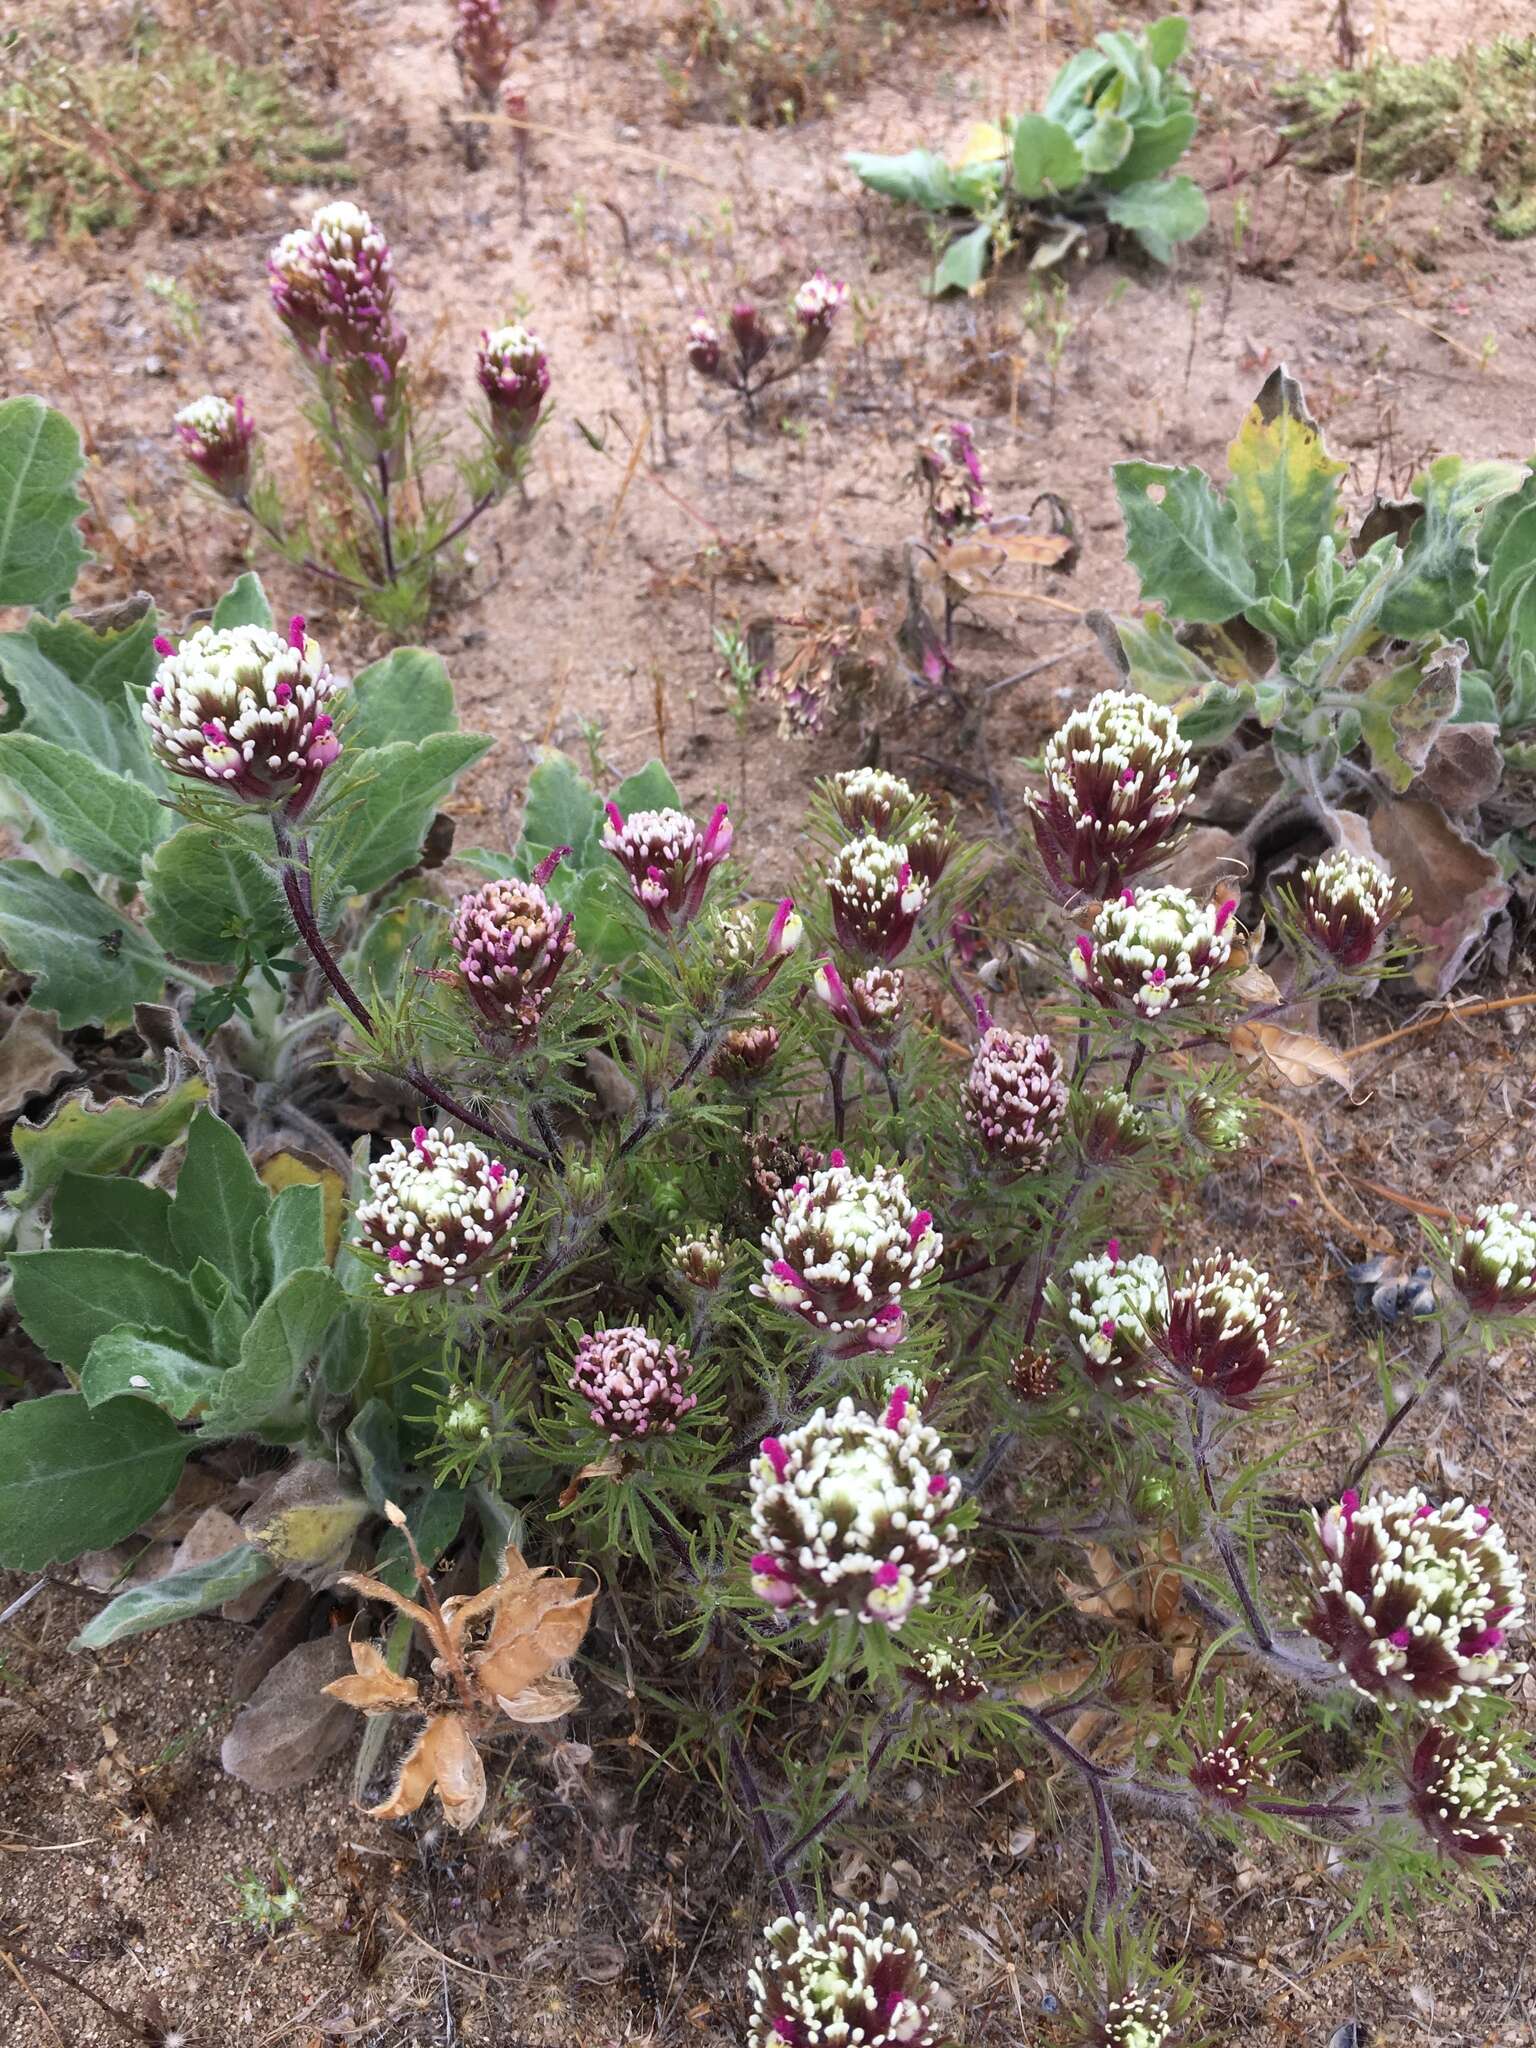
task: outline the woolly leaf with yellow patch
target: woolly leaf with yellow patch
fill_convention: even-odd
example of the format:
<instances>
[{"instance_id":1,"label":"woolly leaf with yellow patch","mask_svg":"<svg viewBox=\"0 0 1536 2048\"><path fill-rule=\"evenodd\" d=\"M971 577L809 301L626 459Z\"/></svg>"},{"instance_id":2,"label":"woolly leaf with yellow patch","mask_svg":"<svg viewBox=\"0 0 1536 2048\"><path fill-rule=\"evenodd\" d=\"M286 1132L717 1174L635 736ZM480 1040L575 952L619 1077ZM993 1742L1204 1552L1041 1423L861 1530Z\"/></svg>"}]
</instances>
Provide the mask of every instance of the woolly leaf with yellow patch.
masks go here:
<instances>
[{"instance_id":1,"label":"woolly leaf with yellow patch","mask_svg":"<svg viewBox=\"0 0 1536 2048\"><path fill-rule=\"evenodd\" d=\"M1347 465L1328 456L1318 428L1307 410L1301 388L1281 365L1266 380L1228 451L1230 478L1228 500L1236 514L1238 531L1261 593L1269 592L1286 569L1295 589L1311 568L1321 539L1333 531L1339 518L1338 479Z\"/></svg>"}]
</instances>

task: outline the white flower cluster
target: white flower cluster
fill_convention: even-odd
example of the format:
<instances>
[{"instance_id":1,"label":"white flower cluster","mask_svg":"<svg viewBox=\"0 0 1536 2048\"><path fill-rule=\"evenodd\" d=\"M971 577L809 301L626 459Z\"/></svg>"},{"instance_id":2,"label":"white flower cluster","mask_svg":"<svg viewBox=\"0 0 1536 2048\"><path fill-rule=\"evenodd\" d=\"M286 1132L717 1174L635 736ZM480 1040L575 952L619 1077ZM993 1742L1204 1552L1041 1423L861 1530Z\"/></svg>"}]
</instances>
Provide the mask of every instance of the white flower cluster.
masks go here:
<instances>
[{"instance_id":1,"label":"white flower cluster","mask_svg":"<svg viewBox=\"0 0 1536 2048\"><path fill-rule=\"evenodd\" d=\"M759 1549L753 1560L753 1591L777 1607L804 1600L821 1615L839 1615L897 1630L915 1606L927 1604L936 1577L964 1556L951 1515L961 1496L960 1482L949 1474L951 1454L911 1406L905 1388L899 1388L882 1419L859 1410L847 1396L830 1416L824 1408L782 1438L768 1437L751 1471L751 1527Z\"/></svg>"},{"instance_id":2,"label":"white flower cluster","mask_svg":"<svg viewBox=\"0 0 1536 2048\"><path fill-rule=\"evenodd\" d=\"M1517 1311L1536 1306L1536 1214L1509 1203L1480 1207L1460 1240L1456 1265L1457 1285L1475 1309Z\"/></svg>"},{"instance_id":3,"label":"white flower cluster","mask_svg":"<svg viewBox=\"0 0 1536 2048\"><path fill-rule=\"evenodd\" d=\"M883 837L894 822L907 816L917 807L917 794L904 779L870 766L838 772L826 785L827 796L841 824L851 833L860 834L868 831Z\"/></svg>"},{"instance_id":4,"label":"white flower cluster","mask_svg":"<svg viewBox=\"0 0 1536 2048\"><path fill-rule=\"evenodd\" d=\"M797 317L804 322L830 323L847 300L850 290L845 282L830 279L819 269L799 287L794 298L794 307Z\"/></svg>"},{"instance_id":5,"label":"white flower cluster","mask_svg":"<svg viewBox=\"0 0 1536 2048\"><path fill-rule=\"evenodd\" d=\"M914 1928L889 1918L874 1920L867 1906L835 1908L825 1923L812 1925L802 1913L776 1920L764 1930L764 1947L748 1977L754 2000L747 2038L748 2048L933 2048L940 2038L928 2002L930 1991L927 1965Z\"/></svg>"},{"instance_id":6,"label":"white flower cluster","mask_svg":"<svg viewBox=\"0 0 1536 2048\"><path fill-rule=\"evenodd\" d=\"M1165 830L1176 822L1195 789L1199 773L1189 746L1179 734L1177 713L1136 692L1103 691L1067 718L1046 743L1041 764L1051 790L1075 825L1092 827L1108 847L1145 835L1154 823Z\"/></svg>"},{"instance_id":7,"label":"white flower cluster","mask_svg":"<svg viewBox=\"0 0 1536 2048\"><path fill-rule=\"evenodd\" d=\"M1467 1693L1507 1684L1518 1670L1504 1655L1508 1637L1525 1619L1524 1580L1518 1560L1489 1510L1457 1497L1437 1507L1417 1488L1402 1495L1377 1492L1363 1501L1350 1491L1318 1521L1322 1558L1313 1578L1317 1604L1305 1623L1329 1648L1358 1691L1385 1698L1390 1706L1409 1700L1431 1712L1448 1712Z\"/></svg>"},{"instance_id":8,"label":"white flower cluster","mask_svg":"<svg viewBox=\"0 0 1536 2048\"><path fill-rule=\"evenodd\" d=\"M917 1289L942 1256L943 1242L929 1212L915 1210L902 1173L878 1164L869 1176L853 1172L840 1152L832 1153L826 1166L778 1191L772 1220L761 1239L766 1255L761 1278L752 1291L775 1306L798 1313L829 1339L869 1339L879 1325L901 1334L904 1297Z\"/></svg>"},{"instance_id":9,"label":"white flower cluster","mask_svg":"<svg viewBox=\"0 0 1536 2048\"><path fill-rule=\"evenodd\" d=\"M1234 934L1231 900L1219 906L1202 906L1184 889L1170 885L1141 891L1128 890L1102 905L1088 934L1080 937L1071 965L1075 977L1098 993L1122 997L1144 1016L1152 1019L1204 992L1230 957Z\"/></svg>"},{"instance_id":10,"label":"white flower cluster","mask_svg":"<svg viewBox=\"0 0 1536 2048\"><path fill-rule=\"evenodd\" d=\"M519 1175L472 1144L456 1139L451 1125L432 1131L417 1125L409 1146L398 1140L369 1169L370 1197L358 1207L356 1218L360 1243L388 1262L378 1280L386 1295L410 1294L468 1283L466 1292L475 1292L480 1274L515 1248L511 1227L523 1204L525 1191Z\"/></svg>"},{"instance_id":11,"label":"white flower cluster","mask_svg":"<svg viewBox=\"0 0 1536 2048\"><path fill-rule=\"evenodd\" d=\"M220 442L237 437L243 429L242 420L234 404L224 397L214 394L206 394L179 409L174 416L175 424L190 431L209 443Z\"/></svg>"},{"instance_id":12,"label":"white flower cluster","mask_svg":"<svg viewBox=\"0 0 1536 2048\"><path fill-rule=\"evenodd\" d=\"M907 846L867 832L840 847L825 877L837 939L851 952L891 963L904 950L930 894L929 884L914 871Z\"/></svg>"},{"instance_id":13,"label":"white flower cluster","mask_svg":"<svg viewBox=\"0 0 1536 2048\"><path fill-rule=\"evenodd\" d=\"M1172 2030L1171 2016L1165 2001L1151 1994L1138 1992L1123 1995L1113 2000L1105 2010L1097 2040L1106 2048L1162 2048L1170 2041Z\"/></svg>"},{"instance_id":14,"label":"white flower cluster","mask_svg":"<svg viewBox=\"0 0 1536 2048\"><path fill-rule=\"evenodd\" d=\"M1151 1344L1150 1332L1166 1320L1169 1304L1168 1279L1158 1259L1143 1253L1122 1261L1115 1244L1106 1252L1077 1262L1070 1268L1066 1312L1067 1322L1082 1352L1091 1376L1097 1381L1108 1380L1118 1394L1133 1394L1148 1383L1139 1368Z\"/></svg>"},{"instance_id":15,"label":"white flower cluster","mask_svg":"<svg viewBox=\"0 0 1536 2048\"><path fill-rule=\"evenodd\" d=\"M361 291L379 277L389 278L393 266L387 239L365 210L351 200L342 199L327 204L314 213L308 226L286 232L270 252L271 268L285 276L323 291L327 274Z\"/></svg>"},{"instance_id":16,"label":"white flower cluster","mask_svg":"<svg viewBox=\"0 0 1536 2048\"><path fill-rule=\"evenodd\" d=\"M1056 1051L1046 1034L1019 1035L994 1024L982 1034L968 1074L964 1114L990 1152L1027 1172L1039 1172L1048 1164L1068 1103L1068 1089Z\"/></svg>"},{"instance_id":17,"label":"white flower cluster","mask_svg":"<svg viewBox=\"0 0 1536 2048\"><path fill-rule=\"evenodd\" d=\"M1305 894L1327 909L1380 922L1389 915L1397 892L1392 875L1376 861L1337 847L1307 867L1300 878Z\"/></svg>"},{"instance_id":18,"label":"white flower cluster","mask_svg":"<svg viewBox=\"0 0 1536 2048\"><path fill-rule=\"evenodd\" d=\"M159 753L171 771L195 780L205 780L252 801L307 794L339 751L326 706L341 690L315 642L304 636L301 620L287 638L259 625L199 628L176 648L157 639L162 656L141 711Z\"/></svg>"}]
</instances>

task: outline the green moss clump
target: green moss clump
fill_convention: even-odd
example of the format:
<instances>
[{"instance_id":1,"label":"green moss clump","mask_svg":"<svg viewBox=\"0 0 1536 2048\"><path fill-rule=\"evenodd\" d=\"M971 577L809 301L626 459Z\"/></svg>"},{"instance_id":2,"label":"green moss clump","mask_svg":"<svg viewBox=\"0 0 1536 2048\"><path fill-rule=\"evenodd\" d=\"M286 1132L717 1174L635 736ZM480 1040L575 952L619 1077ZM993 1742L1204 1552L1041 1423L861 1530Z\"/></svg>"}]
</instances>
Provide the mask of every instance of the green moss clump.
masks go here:
<instances>
[{"instance_id":1,"label":"green moss clump","mask_svg":"<svg viewBox=\"0 0 1536 2048\"><path fill-rule=\"evenodd\" d=\"M1363 175L1377 183L1424 181L1456 172L1485 179L1492 188L1493 228L1510 240L1536 234L1536 37L1507 37L1413 65L1381 60L1361 72L1340 71L1302 78L1286 97L1299 114L1287 133L1301 144L1297 159L1307 168L1342 170L1354 165L1358 148Z\"/></svg>"}]
</instances>

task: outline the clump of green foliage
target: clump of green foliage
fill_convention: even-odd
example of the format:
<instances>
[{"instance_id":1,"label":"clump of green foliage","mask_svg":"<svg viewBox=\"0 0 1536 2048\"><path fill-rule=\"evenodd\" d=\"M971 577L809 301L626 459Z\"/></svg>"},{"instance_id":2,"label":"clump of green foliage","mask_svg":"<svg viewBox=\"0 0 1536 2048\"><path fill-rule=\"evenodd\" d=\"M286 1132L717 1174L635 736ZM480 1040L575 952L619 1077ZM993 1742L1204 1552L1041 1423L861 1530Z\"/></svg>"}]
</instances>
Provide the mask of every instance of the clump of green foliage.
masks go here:
<instances>
[{"instance_id":1,"label":"clump of green foliage","mask_svg":"<svg viewBox=\"0 0 1536 2048\"><path fill-rule=\"evenodd\" d=\"M1304 111L1288 132L1302 143L1298 159L1312 169L1346 170L1357 163L1370 181L1386 184L1435 179L1455 172L1486 180L1492 188L1492 226L1498 235L1513 240L1536 234L1536 37L1501 36L1488 43L1412 64L1381 59L1362 71L1339 71L1301 79L1291 96Z\"/></svg>"},{"instance_id":2,"label":"clump of green foliage","mask_svg":"<svg viewBox=\"0 0 1536 2048\"><path fill-rule=\"evenodd\" d=\"M15 29L0 44L0 204L8 231L36 244L52 234L74 236L133 229L154 212L182 230L211 222L225 227L246 213L249 193L270 184L345 185L353 182L340 129L309 120L284 76L274 67L240 65L226 55L197 44L140 47L97 64L73 60L57 50L45 30Z\"/></svg>"},{"instance_id":3,"label":"clump of green foliage","mask_svg":"<svg viewBox=\"0 0 1536 2048\"><path fill-rule=\"evenodd\" d=\"M1058 71L1042 112L1017 115L974 129L959 160L952 164L931 149L918 148L896 156L851 152L846 160L869 188L941 216L972 216L976 224L960 232L944 251L928 287L932 294L980 287L990 268L1019 244L1029 249L1031 268L1044 269L1086 249L1092 229L1117 229L1130 236L1153 261L1168 263L1174 247L1201 231L1209 215L1204 195L1188 176L1162 176L1186 152L1197 127L1192 96L1173 70L1184 52L1189 25L1181 16L1167 16L1137 35L1124 31L1105 32Z\"/></svg>"}]
</instances>

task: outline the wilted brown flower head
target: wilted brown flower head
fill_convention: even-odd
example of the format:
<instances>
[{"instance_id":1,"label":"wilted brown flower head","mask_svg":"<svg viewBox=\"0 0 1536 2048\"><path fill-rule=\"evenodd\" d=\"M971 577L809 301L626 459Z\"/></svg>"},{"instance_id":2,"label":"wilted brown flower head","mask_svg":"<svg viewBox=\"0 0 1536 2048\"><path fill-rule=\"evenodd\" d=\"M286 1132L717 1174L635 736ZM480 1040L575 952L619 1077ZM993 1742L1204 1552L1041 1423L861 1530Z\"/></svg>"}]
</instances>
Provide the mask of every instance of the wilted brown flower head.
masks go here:
<instances>
[{"instance_id":1,"label":"wilted brown flower head","mask_svg":"<svg viewBox=\"0 0 1536 2048\"><path fill-rule=\"evenodd\" d=\"M529 1725L557 1720L577 1706L581 1695L564 1671L585 1635L598 1589L582 1593L582 1580L555 1575L550 1567L529 1568L514 1544L507 1545L498 1579L480 1592L440 1601L412 1542L411 1549L424 1601L411 1600L373 1576L347 1573L340 1581L371 1601L383 1601L415 1621L433 1650L430 1675L420 1683L391 1669L376 1641L352 1641L355 1675L334 1681L324 1692L366 1713L404 1713L426 1717L388 1799L368 1811L373 1818L392 1819L417 1811L435 1784L447 1821L461 1833L475 1823L485 1805L486 1781L479 1745L505 1722ZM401 1528L405 1520L396 1508L389 1517Z\"/></svg>"}]
</instances>

